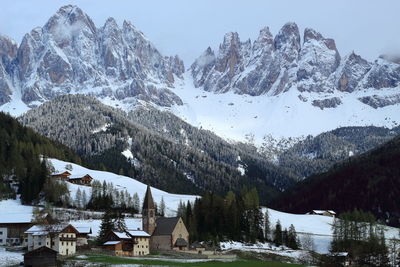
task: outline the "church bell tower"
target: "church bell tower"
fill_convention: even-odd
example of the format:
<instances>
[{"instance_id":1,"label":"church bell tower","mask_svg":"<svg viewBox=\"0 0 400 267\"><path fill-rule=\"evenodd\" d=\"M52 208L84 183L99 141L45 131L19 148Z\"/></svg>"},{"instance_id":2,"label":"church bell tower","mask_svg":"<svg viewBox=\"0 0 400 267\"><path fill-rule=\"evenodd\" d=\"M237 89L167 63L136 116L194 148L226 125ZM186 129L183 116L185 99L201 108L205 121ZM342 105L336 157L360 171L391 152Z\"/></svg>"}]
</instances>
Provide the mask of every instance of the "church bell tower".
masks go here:
<instances>
[{"instance_id":1,"label":"church bell tower","mask_svg":"<svg viewBox=\"0 0 400 267\"><path fill-rule=\"evenodd\" d=\"M156 226L155 215L155 208L150 186L148 184L143 204L142 212L142 216L143 230L146 232L150 235L152 235L154 231Z\"/></svg>"}]
</instances>

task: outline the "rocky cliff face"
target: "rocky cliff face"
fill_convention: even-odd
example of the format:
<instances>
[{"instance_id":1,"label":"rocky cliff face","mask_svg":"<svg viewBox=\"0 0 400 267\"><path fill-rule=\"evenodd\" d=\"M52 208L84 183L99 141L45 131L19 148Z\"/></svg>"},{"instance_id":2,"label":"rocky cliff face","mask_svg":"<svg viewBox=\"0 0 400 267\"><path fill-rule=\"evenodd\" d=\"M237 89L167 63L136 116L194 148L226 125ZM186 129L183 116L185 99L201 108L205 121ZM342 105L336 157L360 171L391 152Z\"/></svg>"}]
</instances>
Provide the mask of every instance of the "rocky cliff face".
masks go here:
<instances>
[{"instance_id":1,"label":"rocky cliff face","mask_svg":"<svg viewBox=\"0 0 400 267\"><path fill-rule=\"evenodd\" d=\"M82 10L75 6L64 6L41 28L36 28L24 36L22 43L10 58L13 59L13 74L21 88L22 99L25 103L32 104L54 98L59 95L78 92L89 93L96 96L122 99L155 92L155 94L144 96L144 98L155 99L159 105L180 104L180 99L169 90L173 85L175 78L181 78L184 71L183 61L176 57L164 57L144 35L133 26L130 22L124 21L121 29L113 18L109 18L102 27L97 28L91 19ZM9 47L4 41L0 41L0 48Z\"/></svg>"},{"instance_id":2,"label":"rocky cliff face","mask_svg":"<svg viewBox=\"0 0 400 267\"><path fill-rule=\"evenodd\" d=\"M8 37L0 35L0 106L10 101L12 93L13 86L11 81L12 65L12 60L16 55L18 47L16 43Z\"/></svg>"},{"instance_id":3,"label":"rocky cliff face","mask_svg":"<svg viewBox=\"0 0 400 267\"><path fill-rule=\"evenodd\" d=\"M338 51L334 40L324 37L318 32L312 29L306 28L304 32L302 45L298 26L294 23L286 23L274 38L267 27L262 29L256 41L241 42L237 33L230 33L225 36L223 42L216 53L209 47L190 67L195 87L202 87L208 91L219 92L233 91L239 94L260 95L264 94L275 95L288 90L293 87L302 92L333 93L338 90L350 93L357 90L369 89L392 88L400 85L400 65L394 60L389 61L386 57L381 57L373 63L367 61L354 53L347 56L342 59Z\"/></svg>"}]
</instances>

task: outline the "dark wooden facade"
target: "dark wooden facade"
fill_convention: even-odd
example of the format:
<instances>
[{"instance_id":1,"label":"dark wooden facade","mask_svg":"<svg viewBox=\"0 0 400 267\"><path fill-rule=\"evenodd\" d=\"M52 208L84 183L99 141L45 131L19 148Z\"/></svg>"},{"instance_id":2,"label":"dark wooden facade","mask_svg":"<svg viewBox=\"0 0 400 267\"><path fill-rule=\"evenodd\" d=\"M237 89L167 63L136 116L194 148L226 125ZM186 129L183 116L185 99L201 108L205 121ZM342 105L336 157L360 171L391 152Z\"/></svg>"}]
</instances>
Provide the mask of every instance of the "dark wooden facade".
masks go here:
<instances>
[{"instance_id":1,"label":"dark wooden facade","mask_svg":"<svg viewBox=\"0 0 400 267\"><path fill-rule=\"evenodd\" d=\"M57 173L50 175L54 178L58 178L63 180L68 181L68 179L71 174L70 172L66 171L62 173Z\"/></svg>"},{"instance_id":2,"label":"dark wooden facade","mask_svg":"<svg viewBox=\"0 0 400 267\"><path fill-rule=\"evenodd\" d=\"M10 242L11 244L15 243L18 244L22 241L23 241L24 236L24 232L30 228L33 224L34 223L28 222L24 223L0 223L0 228L7 228L7 239L11 239L14 241ZM18 241L20 242L15 242L16 239L20 240Z\"/></svg>"},{"instance_id":3,"label":"dark wooden facade","mask_svg":"<svg viewBox=\"0 0 400 267\"><path fill-rule=\"evenodd\" d=\"M36 249L28 252L24 254L24 266L31 267L56 267L57 265L57 251L51 249L45 246Z\"/></svg>"},{"instance_id":4,"label":"dark wooden facade","mask_svg":"<svg viewBox=\"0 0 400 267\"><path fill-rule=\"evenodd\" d=\"M82 177L77 177L69 178L69 180L68 181L75 184L82 185L90 186L93 179L90 175L87 174Z\"/></svg>"}]
</instances>

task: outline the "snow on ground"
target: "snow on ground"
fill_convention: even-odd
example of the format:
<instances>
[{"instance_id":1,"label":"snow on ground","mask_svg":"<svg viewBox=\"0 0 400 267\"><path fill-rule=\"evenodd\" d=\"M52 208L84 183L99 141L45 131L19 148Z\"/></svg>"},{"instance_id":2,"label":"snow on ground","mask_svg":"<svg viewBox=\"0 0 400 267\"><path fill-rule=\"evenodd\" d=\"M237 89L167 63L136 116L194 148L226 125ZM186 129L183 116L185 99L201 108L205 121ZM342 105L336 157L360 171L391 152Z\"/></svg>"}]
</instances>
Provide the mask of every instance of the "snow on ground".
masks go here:
<instances>
[{"instance_id":1,"label":"snow on ground","mask_svg":"<svg viewBox=\"0 0 400 267\"><path fill-rule=\"evenodd\" d=\"M61 172L66 171L65 167L68 163L72 165L72 170L68 170L73 176L83 176L88 174L96 180L101 182L105 181L108 183L112 182L115 188L121 191L127 190L132 195L136 192L142 201L147 187L148 186L132 178L115 174L113 173L88 169L76 164L71 163L55 159L49 159L57 172ZM190 195L173 194L151 187L152 193L154 199L157 203L161 203L161 198L163 198L166 205L166 216L175 216L180 201L186 202L189 201L193 202L198 196ZM78 187L81 191L85 190L88 197L91 195L91 188L87 186L82 186L68 183L71 197L75 197Z\"/></svg>"},{"instance_id":2,"label":"snow on ground","mask_svg":"<svg viewBox=\"0 0 400 267\"><path fill-rule=\"evenodd\" d=\"M376 109L360 102L357 98L376 94L383 95L395 94L398 89L369 90L350 93L336 91L334 95L330 94L299 92L295 87L277 96L262 95L258 96L240 95L230 92L219 94L205 91L199 88L194 88L191 77L186 72L184 81L178 80L173 91L183 100L184 105L180 106L176 105L167 109L187 122L195 126L210 130L222 137L237 141L246 141L246 134L254 134L256 145L260 145L264 136L269 134L278 139L282 137L298 137L318 134L322 132L345 126L371 126L369 125L392 127L397 125L400 121L400 114L398 105L394 105ZM312 100L330 98L334 96L341 98L342 104L337 107L321 109L312 105ZM299 95L308 100L304 102L299 99Z\"/></svg>"},{"instance_id":3,"label":"snow on ground","mask_svg":"<svg viewBox=\"0 0 400 267\"><path fill-rule=\"evenodd\" d=\"M20 252L12 252L6 251L4 247L0 247L0 267L4 267L16 265L19 265L19 263L23 262L23 254Z\"/></svg>"},{"instance_id":4,"label":"snow on ground","mask_svg":"<svg viewBox=\"0 0 400 267\"><path fill-rule=\"evenodd\" d=\"M31 222L32 218L32 211L33 207L32 206L28 206L22 205L21 204L19 199L16 200L10 199L6 200L4 200L0 201L0 223L6 223L27 222Z\"/></svg>"},{"instance_id":5,"label":"snow on ground","mask_svg":"<svg viewBox=\"0 0 400 267\"><path fill-rule=\"evenodd\" d=\"M329 252L330 244L332 240L332 226L334 219L333 217L324 216L318 215L298 214L294 214L282 212L267 208L262 209L263 215L268 209L269 221L272 229L274 229L277 221L279 220L281 224L283 229L289 229L290 225L293 224L300 239L300 241L304 238L311 237L314 244L315 251L321 253L325 253ZM399 238L399 228L389 227L385 226L385 236L387 240L394 237Z\"/></svg>"},{"instance_id":6,"label":"snow on ground","mask_svg":"<svg viewBox=\"0 0 400 267\"><path fill-rule=\"evenodd\" d=\"M277 247L272 244L268 243L260 243L249 245L244 244L240 242L231 241L229 242L221 242L220 245L222 249L227 251L234 250L249 251L259 253L270 253L293 258L298 259L304 255L305 251L301 250L294 250L281 246L282 247Z\"/></svg>"}]
</instances>

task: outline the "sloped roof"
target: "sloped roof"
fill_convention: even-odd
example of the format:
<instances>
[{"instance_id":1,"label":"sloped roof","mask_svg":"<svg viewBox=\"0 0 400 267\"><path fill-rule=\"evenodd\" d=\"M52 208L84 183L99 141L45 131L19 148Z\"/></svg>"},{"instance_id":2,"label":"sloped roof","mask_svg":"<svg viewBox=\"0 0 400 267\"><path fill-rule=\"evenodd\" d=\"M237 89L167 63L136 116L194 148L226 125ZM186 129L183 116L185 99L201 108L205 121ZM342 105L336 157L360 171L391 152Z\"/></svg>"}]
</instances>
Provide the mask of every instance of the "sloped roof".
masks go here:
<instances>
[{"instance_id":1,"label":"sloped roof","mask_svg":"<svg viewBox=\"0 0 400 267\"><path fill-rule=\"evenodd\" d=\"M154 201L151 193L151 189L149 185L148 184L146 191L145 197L143 202L143 206L142 210L154 209Z\"/></svg>"},{"instance_id":2,"label":"sloped roof","mask_svg":"<svg viewBox=\"0 0 400 267\"><path fill-rule=\"evenodd\" d=\"M154 236L161 235L171 235L180 218L181 217L173 217L169 218L161 217L156 220L156 228L153 234Z\"/></svg>"},{"instance_id":3,"label":"sloped roof","mask_svg":"<svg viewBox=\"0 0 400 267\"><path fill-rule=\"evenodd\" d=\"M104 245L115 245L121 242L122 241L108 241L103 244Z\"/></svg>"},{"instance_id":4,"label":"sloped roof","mask_svg":"<svg viewBox=\"0 0 400 267\"><path fill-rule=\"evenodd\" d=\"M113 231L113 232L118 238L125 239L131 239L131 238L127 233L123 232L121 232Z\"/></svg>"},{"instance_id":5,"label":"sloped roof","mask_svg":"<svg viewBox=\"0 0 400 267\"><path fill-rule=\"evenodd\" d=\"M144 231L138 230L134 230L136 231L128 231L129 234L134 237L150 237L150 235Z\"/></svg>"},{"instance_id":6,"label":"sloped roof","mask_svg":"<svg viewBox=\"0 0 400 267\"><path fill-rule=\"evenodd\" d=\"M337 214L332 210L313 210L314 213L319 214L324 214L322 213L327 212L334 215Z\"/></svg>"},{"instance_id":7,"label":"sloped roof","mask_svg":"<svg viewBox=\"0 0 400 267\"><path fill-rule=\"evenodd\" d=\"M179 247L187 246L188 244L186 240L182 238L178 238L175 243L174 246Z\"/></svg>"},{"instance_id":8,"label":"sloped roof","mask_svg":"<svg viewBox=\"0 0 400 267\"><path fill-rule=\"evenodd\" d=\"M28 256L33 255L37 253L45 251L56 255L58 254L58 252L52 249L47 247L48 246L44 246L40 247L36 249L30 251L24 254L24 256Z\"/></svg>"},{"instance_id":9,"label":"sloped roof","mask_svg":"<svg viewBox=\"0 0 400 267\"><path fill-rule=\"evenodd\" d=\"M81 234L91 234L92 232L91 227L82 227L84 226L80 227L76 227L74 226L77 231Z\"/></svg>"},{"instance_id":10,"label":"sloped roof","mask_svg":"<svg viewBox=\"0 0 400 267\"><path fill-rule=\"evenodd\" d=\"M61 232L69 226L73 228L76 232L79 232L75 227L70 224L55 224L53 225L34 225L24 232L25 234L40 235L45 235L49 233L49 232L53 233L57 233Z\"/></svg>"}]
</instances>

